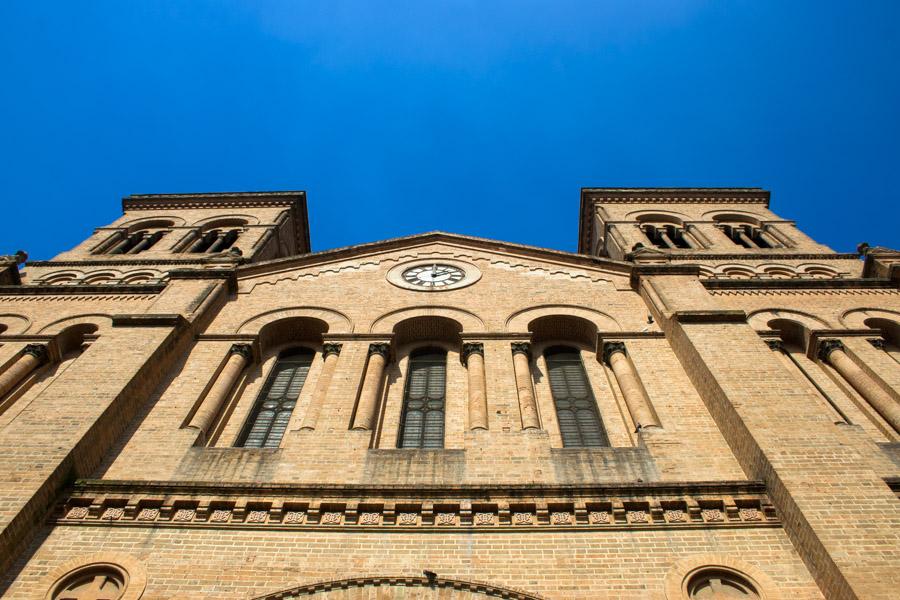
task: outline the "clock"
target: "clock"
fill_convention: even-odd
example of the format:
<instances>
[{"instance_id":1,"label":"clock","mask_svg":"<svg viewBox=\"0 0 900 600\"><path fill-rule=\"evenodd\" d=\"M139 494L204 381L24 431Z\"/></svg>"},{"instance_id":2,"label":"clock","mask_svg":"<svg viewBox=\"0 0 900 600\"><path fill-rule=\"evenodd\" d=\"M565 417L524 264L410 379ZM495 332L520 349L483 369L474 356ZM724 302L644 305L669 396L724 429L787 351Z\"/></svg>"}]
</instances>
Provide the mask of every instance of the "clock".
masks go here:
<instances>
[{"instance_id":1,"label":"clock","mask_svg":"<svg viewBox=\"0 0 900 600\"><path fill-rule=\"evenodd\" d=\"M388 281L396 286L410 290L431 292L458 289L472 284L479 280L481 276L480 270L472 264L458 260L442 258L443 259L422 259L397 265L388 272L387 277Z\"/></svg>"},{"instance_id":2,"label":"clock","mask_svg":"<svg viewBox=\"0 0 900 600\"><path fill-rule=\"evenodd\" d=\"M440 288L453 285L462 281L465 276L465 271L456 266L439 263L435 263L430 265L422 265L411 267L403 271L402 276L405 281L413 285L424 287L436 288Z\"/></svg>"}]
</instances>

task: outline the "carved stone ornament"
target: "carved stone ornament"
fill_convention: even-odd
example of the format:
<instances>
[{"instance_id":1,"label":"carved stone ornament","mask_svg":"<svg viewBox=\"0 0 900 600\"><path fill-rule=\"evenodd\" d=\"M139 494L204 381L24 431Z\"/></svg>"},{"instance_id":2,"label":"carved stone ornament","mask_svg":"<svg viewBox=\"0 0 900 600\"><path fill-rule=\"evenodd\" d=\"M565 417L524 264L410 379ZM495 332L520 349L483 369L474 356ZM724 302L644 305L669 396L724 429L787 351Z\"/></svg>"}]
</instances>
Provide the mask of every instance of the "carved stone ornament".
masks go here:
<instances>
[{"instance_id":1,"label":"carved stone ornament","mask_svg":"<svg viewBox=\"0 0 900 600\"><path fill-rule=\"evenodd\" d=\"M386 358L389 356L390 350L390 345L387 343L375 343L370 345L368 351L369 356L376 354L378 354Z\"/></svg>"},{"instance_id":2,"label":"carved stone ornament","mask_svg":"<svg viewBox=\"0 0 900 600\"><path fill-rule=\"evenodd\" d=\"M322 514L321 519L321 524L340 524L342 520L342 513L338 512L326 512Z\"/></svg>"},{"instance_id":3,"label":"carved stone ornament","mask_svg":"<svg viewBox=\"0 0 900 600\"><path fill-rule=\"evenodd\" d=\"M513 342L511 345L512 353L516 354L520 353L530 357L531 353L531 344L527 342Z\"/></svg>"},{"instance_id":4,"label":"carved stone ornament","mask_svg":"<svg viewBox=\"0 0 900 600\"><path fill-rule=\"evenodd\" d=\"M481 512L479 513L475 513L474 518L474 523L477 525L494 525L494 514L486 512Z\"/></svg>"},{"instance_id":5,"label":"carved stone ornament","mask_svg":"<svg viewBox=\"0 0 900 600\"><path fill-rule=\"evenodd\" d=\"M435 521L437 525L456 525L457 516L455 513L437 513Z\"/></svg>"},{"instance_id":6,"label":"carved stone ornament","mask_svg":"<svg viewBox=\"0 0 900 600\"><path fill-rule=\"evenodd\" d=\"M468 342L463 344L461 356L462 364L467 365L469 356L472 354L478 354L482 356L484 355L484 348L483 343L477 342Z\"/></svg>"},{"instance_id":7,"label":"carved stone ornament","mask_svg":"<svg viewBox=\"0 0 900 600\"><path fill-rule=\"evenodd\" d=\"M405 512L398 514L397 519L398 524L405 525L416 525L418 521L418 513L411 513Z\"/></svg>"},{"instance_id":8,"label":"carved stone ornament","mask_svg":"<svg viewBox=\"0 0 900 600\"><path fill-rule=\"evenodd\" d=\"M120 507L111 507L106 509L100 519L107 520L116 520L121 519L124 515L124 509Z\"/></svg>"},{"instance_id":9,"label":"carved stone ornament","mask_svg":"<svg viewBox=\"0 0 900 600\"><path fill-rule=\"evenodd\" d=\"M778 339L768 339L764 341L770 349L774 351L779 351L783 349L783 344L782 340Z\"/></svg>"},{"instance_id":10,"label":"carved stone ornament","mask_svg":"<svg viewBox=\"0 0 900 600\"><path fill-rule=\"evenodd\" d=\"M159 516L160 512L158 508L144 508L140 510L137 516L137 520L142 521L155 521Z\"/></svg>"},{"instance_id":11,"label":"carved stone ornament","mask_svg":"<svg viewBox=\"0 0 900 600\"><path fill-rule=\"evenodd\" d=\"M867 340L872 346L880 350L884 350L886 346L886 341L882 338L873 338Z\"/></svg>"},{"instance_id":12,"label":"carved stone ornament","mask_svg":"<svg viewBox=\"0 0 900 600\"><path fill-rule=\"evenodd\" d=\"M231 516L231 511L226 509L218 509L212 511L209 518L209 522L228 522Z\"/></svg>"},{"instance_id":13,"label":"carved stone ornament","mask_svg":"<svg viewBox=\"0 0 900 600\"><path fill-rule=\"evenodd\" d=\"M23 354L27 354L33 356L41 362L45 361L48 357L48 353L47 346L43 344L29 344L24 347Z\"/></svg>"},{"instance_id":14,"label":"carved stone ornament","mask_svg":"<svg viewBox=\"0 0 900 600\"><path fill-rule=\"evenodd\" d=\"M620 341L614 341L612 342L605 342L603 346L602 358L604 363L609 364L609 361L612 354L616 352L620 352L627 355L625 343Z\"/></svg>"},{"instance_id":15,"label":"carved stone ornament","mask_svg":"<svg viewBox=\"0 0 900 600\"><path fill-rule=\"evenodd\" d=\"M229 350L229 354L240 354L243 358L249 362L252 357L252 349L251 345L247 344L233 344Z\"/></svg>"},{"instance_id":16,"label":"carved stone ornament","mask_svg":"<svg viewBox=\"0 0 900 600\"><path fill-rule=\"evenodd\" d=\"M683 510L677 509L671 509L664 512L664 517L666 522L675 523L681 523L686 522L686 514Z\"/></svg>"},{"instance_id":17,"label":"carved stone ornament","mask_svg":"<svg viewBox=\"0 0 900 600\"><path fill-rule=\"evenodd\" d=\"M287 524L302 524L305 520L305 513L301 511L287 511L284 516L283 522Z\"/></svg>"},{"instance_id":18,"label":"carved stone ornament","mask_svg":"<svg viewBox=\"0 0 900 600\"><path fill-rule=\"evenodd\" d=\"M761 520L761 515L759 510L755 508L740 508L739 511L739 515L742 521L757 521Z\"/></svg>"},{"instance_id":19,"label":"carved stone ornament","mask_svg":"<svg viewBox=\"0 0 900 600\"><path fill-rule=\"evenodd\" d=\"M589 522L593 524L606 524L610 523L611 518L609 512L603 511L593 511L589 513Z\"/></svg>"},{"instance_id":20,"label":"carved stone ornament","mask_svg":"<svg viewBox=\"0 0 900 600\"><path fill-rule=\"evenodd\" d=\"M338 343L325 343L322 347L322 353L323 359L331 355L339 355L342 348L342 344Z\"/></svg>"},{"instance_id":21,"label":"carved stone ornament","mask_svg":"<svg viewBox=\"0 0 900 600\"><path fill-rule=\"evenodd\" d=\"M517 525L529 525L533 523L533 513L518 512L513 514L513 523Z\"/></svg>"},{"instance_id":22,"label":"carved stone ornament","mask_svg":"<svg viewBox=\"0 0 900 600\"><path fill-rule=\"evenodd\" d=\"M627 511L627 518L629 523L649 523L649 517L646 511L640 510L634 510L632 511Z\"/></svg>"},{"instance_id":23,"label":"carved stone ornament","mask_svg":"<svg viewBox=\"0 0 900 600\"><path fill-rule=\"evenodd\" d=\"M567 512L555 512L551 514L551 523L554 524L559 524L559 525L571 523L572 518L571 513Z\"/></svg>"},{"instance_id":24,"label":"carved stone ornament","mask_svg":"<svg viewBox=\"0 0 900 600\"><path fill-rule=\"evenodd\" d=\"M723 521L723 515L721 510L717 509L704 509L700 511L704 521L710 522L716 522Z\"/></svg>"},{"instance_id":25,"label":"carved stone ornament","mask_svg":"<svg viewBox=\"0 0 900 600\"><path fill-rule=\"evenodd\" d=\"M380 523L380 519L381 517L380 513L372 512L365 512L360 515L359 523L365 525L376 525Z\"/></svg>"},{"instance_id":26,"label":"carved stone ornament","mask_svg":"<svg viewBox=\"0 0 900 600\"><path fill-rule=\"evenodd\" d=\"M253 510L248 512L244 522L251 523L265 523L267 519L268 515L268 511L262 510Z\"/></svg>"},{"instance_id":27,"label":"carved stone ornament","mask_svg":"<svg viewBox=\"0 0 900 600\"><path fill-rule=\"evenodd\" d=\"M832 339L821 340L818 350L817 355L820 360L827 361L831 353L836 350L843 350L844 346L840 340Z\"/></svg>"},{"instance_id":28,"label":"carved stone ornament","mask_svg":"<svg viewBox=\"0 0 900 600\"><path fill-rule=\"evenodd\" d=\"M187 522L192 521L195 515L195 509L180 509L175 512L175 514L172 521Z\"/></svg>"},{"instance_id":29,"label":"carved stone ornament","mask_svg":"<svg viewBox=\"0 0 900 600\"><path fill-rule=\"evenodd\" d=\"M87 517L88 513L88 508L86 507L77 506L70 509L66 514L66 518L71 519L83 519Z\"/></svg>"}]
</instances>

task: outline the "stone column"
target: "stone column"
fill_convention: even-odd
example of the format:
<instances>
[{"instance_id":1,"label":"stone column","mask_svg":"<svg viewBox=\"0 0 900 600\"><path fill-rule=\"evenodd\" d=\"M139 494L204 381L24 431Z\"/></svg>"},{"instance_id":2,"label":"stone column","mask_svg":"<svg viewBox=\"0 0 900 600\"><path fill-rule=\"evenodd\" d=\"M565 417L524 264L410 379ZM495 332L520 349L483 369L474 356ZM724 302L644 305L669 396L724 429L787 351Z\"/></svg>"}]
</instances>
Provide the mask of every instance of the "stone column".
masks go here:
<instances>
[{"instance_id":1,"label":"stone column","mask_svg":"<svg viewBox=\"0 0 900 600\"><path fill-rule=\"evenodd\" d=\"M139 253L149 247L152 243L154 236L145 232L140 235L140 241L127 251L127 254L135 254Z\"/></svg>"},{"instance_id":2,"label":"stone column","mask_svg":"<svg viewBox=\"0 0 900 600\"><path fill-rule=\"evenodd\" d=\"M670 249L677 249L677 245L671 239L668 234L663 228L658 228L658 234L660 238L666 246Z\"/></svg>"},{"instance_id":3,"label":"stone column","mask_svg":"<svg viewBox=\"0 0 900 600\"><path fill-rule=\"evenodd\" d=\"M131 242L131 237L126 233L121 233L124 237L119 241L111 248L105 253L110 254L120 254L125 252L128 248Z\"/></svg>"},{"instance_id":4,"label":"stone column","mask_svg":"<svg viewBox=\"0 0 900 600\"><path fill-rule=\"evenodd\" d=\"M467 369L468 374L469 424L471 430L479 429L488 430L488 425L486 395L486 386L484 360L484 347L482 343L463 343L462 360Z\"/></svg>"},{"instance_id":5,"label":"stone column","mask_svg":"<svg viewBox=\"0 0 900 600\"><path fill-rule=\"evenodd\" d=\"M900 432L900 404L885 391L846 354L843 344L838 340L823 340L818 350L818 357L835 368L846 381L893 427L895 431Z\"/></svg>"},{"instance_id":6,"label":"stone column","mask_svg":"<svg viewBox=\"0 0 900 600\"><path fill-rule=\"evenodd\" d=\"M48 354L46 345L40 344L29 344L24 349L22 353L16 361L0 375L0 399L4 396L26 377L30 373L47 360Z\"/></svg>"},{"instance_id":7,"label":"stone column","mask_svg":"<svg viewBox=\"0 0 900 600\"><path fill-rule=\"evenodd\" d=\"M772 235L764 228L759 228L759 234L760 238L764 240L770 247L775 248L782 248L783 244Z\"/></svg>"},{"instance_id":8,"label":"stone column","mask_svg":"<svg viewBox=\"0 0 900 600\"><path fill-rule=\"evenodd\" d=\"M378 408L378 400L390 347L388 343L376 343L369 346L369 355L357 409L352 426L352 430L373 430Z\"/></svg>"},{"instance_id":9,"label":"stone column","mask_svg":"<svg viewBox=\"0 0 900 600\"><path fill-rule=\"evenodd\" d=\"M194 234L198 237L188 248L185 252L191 253L195 253L199 252L203 245L205 245L210 239L210 237L215 235L215 231L211 231L201 235L199 232Z\"/></svg>"},{"instance_id":10,"label":"stone column","mask_svg":"<svg viewBox=\"0 0 900 600\"><path fill-rule=\"evenodd\" d=\"M525 342L512 343L513 363L522 420L522 429L540 429L540 425L534 392L530 366L530 344Z\"/></svg>"},{"instance_id":11,"label":"stone column","mask_svg":"<svg viewBox=\"0 0 900 600\"><path fill-rule=\"evenodd\" d=\"M603 361L611 367L624 397L625 402L636 426L636 431L649 427L660 427L657 417L651 407L649 399L636 371L627 354L624 342L606 342L603 346Z\"/></svg>"},{"instance_id":12,"label":"stone column","mask_svg":"<svg viewBox=\"0 0 900 600\"><path fill-rule=\"evenodd\" d=\"M252 355L252 347L248 344L233 344L229 351L229 356L225 365L219 373L211 387L189 423L189 427L201 430L204 434L208 434L211 427L233 389L241 373L250 362Z\"/></svg>"},{"instance_id":13,"label":"stone column","mask_svg":"<svg viewBox=\"0 0 900 600\"><path fill-rule=\"evenodd\" d=\"M324 363L318 379L314 394L301 426L301 430L314 430L316 425L319 414L326 398L329 386L338 361L338 357L341 351L342 345L338 343L324 343L322 351L323 359Z\"/></svg>"},{"instance_id":14,"label":"stone column","mask_svg":"<svg viewBox=\"0 0 900 600\"><path fill-rule=\"evenodd\" d=\"M744 241L748 248L758 248L758 246L747 234L743 228L734 228L735 234L740 240Z\"/></svg>"}]
</instances>

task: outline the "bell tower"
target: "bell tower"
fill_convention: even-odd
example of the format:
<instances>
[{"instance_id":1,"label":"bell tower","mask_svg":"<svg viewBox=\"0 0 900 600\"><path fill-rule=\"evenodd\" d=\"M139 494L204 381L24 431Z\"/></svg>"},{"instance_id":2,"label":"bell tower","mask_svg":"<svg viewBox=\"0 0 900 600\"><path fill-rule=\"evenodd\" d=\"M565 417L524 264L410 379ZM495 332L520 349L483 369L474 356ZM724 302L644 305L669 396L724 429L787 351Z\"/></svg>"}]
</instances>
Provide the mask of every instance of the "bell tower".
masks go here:
<instances>
[{"instance_id":1,"label":"bell tower","mask_svg":"<svg viewBox=\"0 0 900 600\"><path fill-rule=\"evenodd\" d=\"M302 191L183 194L150 194L126 196L122 201L122 216L109 225L97 228L92 235L77 246L47 261L29 262L27 283L74 284L142 283L163 279L170 270L183 268L218 269L271 259L308 253L310 249L306 194Z\"/></svg>"}]
</instances>

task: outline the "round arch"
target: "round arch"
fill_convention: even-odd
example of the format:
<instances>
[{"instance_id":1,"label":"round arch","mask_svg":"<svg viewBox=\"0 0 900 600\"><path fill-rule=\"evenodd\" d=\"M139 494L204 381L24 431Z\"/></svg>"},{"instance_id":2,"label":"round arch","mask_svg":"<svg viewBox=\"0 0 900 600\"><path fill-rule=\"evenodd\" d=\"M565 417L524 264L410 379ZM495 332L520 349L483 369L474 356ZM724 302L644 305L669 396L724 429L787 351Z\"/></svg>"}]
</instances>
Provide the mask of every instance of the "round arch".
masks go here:
<instances>
[{"instance_id":1,"label":"round arch","mask_svg":"<svg viewBox=\"0 0 900 600\"><path fill-rule=\"evenodd\" d=\"M391 588L397 588L397 598L409 598L414 588L416 598L440 600L477 600L487 598L502 598L512 600L545 600L543 597L523 591L484 583L436 577L432 580L426 577L406 577L400 576L388 577L377 576L344 579L313 583L260 596L253 600L282 600L311 596L326 600L364 600L385 599L394 596L383 593Z\"/></svg>"},{"instance_id":2,"label":"round arch","mask_svg":"<svg viewBox=\"0 0 900 600\"><path fill-rule=\"evenodd\" d=\"M846 311L840 318L841 324L850 329L864 329L869 328L865 321L872 319L881 319L893 321L900 325L900 312L886 309L870 308L857 308Z\"/></svg>"},{"instance_id":3,"label":"round arch","mask_svg":"<svg viewBox=\"0 0 900 600\"><path fill-rule=\"evenodd\" d=\"M542 317L557 316L564 316L579 317L593 323L599 332L606 332L621 331L621 327L615 319L607 314L590 308L573 305L559 304L551 304L524 309L516 312L509 316L506 321L506 330L510 332L526 332L530 323Z\"/></svg>"},{"instance_id":4,"label":"round arch","mask_svg":"<svg viewBox=\"0 0 900 600\"><path fill-rule=\"evenodd\" d=\"M745 211L731 209L727 210L716 209L703 213L702 218L707 220L711 220L719 222L734 222L751 224L757 226L761 225L761 215Z\"/></svg>"},{"instance_id":5,"label":"round arch","mask_svg":"<svg viewBox=\"0 0 900 600\"><path fill-rule=\"evenodd\" d=\"M63 318L46 325L37 333L54 335L60 333L64 330L77 325L94 325L100 331L112 326L112 319L110 315L96 313L88 314Z\"/></svg>"},{"instance_id":6,"label":"round arch","mask_svg":"<svg viewBox=\"0 0 900 600\"><path fill-rule=\"evenodd\" d=\"M218 215L201 219L193 223L192 226L205 229L223 226L234 226L255 225L259 225L259 219L253 215L245 214L226 214L224 215Z\"/></svg>"},{"instance_id":7,"label":"round arch","mask_svg":"<svg viewBox=\"0 0 900 600\"><path fill-rule=\"evenodd\" d=\"M24 316L11 313L2 313L0 316L0 333L11 335L21 334L27 331L31 325L31 320Z\"/></svg>"},{"instance_id":8,"label":"round arch","mask_svg":"<svg viewBox=\"0 0 900 600\"><path fill-rule=\"evenodd\" d=\"M389 312L375 319L370 328L370 333L392 333L394 329L400 322L417 317L443 317L459 323L464 331L468 332L475 331L481 331L485 328L483 320L475 314L465 310L447 306L423 306L421 307L407 307Z\"/></svg>"},{"instance_id":9,"label":"round arch","mask_svg":"<svg viewBox=\"0 0 900 600\"><path fill-rule=\"evenodd\" d=\"M237 327L235 332L245 334L258 334L265 326L280 320L291 318L310 318L322 321L327 324L327 332L332 333L352 333L354 329L352 322L345 314L327 308L308 306L300 306L275 309L258 314L246 320Z\"/></svg>"},{"instance_id":10,"label":"round arch","mask_svg":"<svg viewBox=\"0 0 900 600\"><path fill-rule=\"evenodd\" d=\"M162 228L166 228L178 226L183 226L185 222L183 218L175 216L156 216L152 217L144 217L123 222L119 225L126 228L129 233L143 229Z\"/></svg>"},{"instance_id":11,"label":"round arch","mask_svg":"<svg viewBox=\"0 0 900 600\"><path fill-rule=\"evenodd\" d=\"M625 220L635 220L641 223L648 222L666 222L681 225L685 222L690 220L689 216L675 211L667 210L645 210L632 211L625 216Z\"/></svg>"},{"instance_id":12,"label":"round arch","mask_svg":"<svg viewBox=\"0 0 900 600\"><path fill-rule=\"evenodd\" d=\"M799 311L791 309L764 309L752 312L748 316L748 322L756 331L763 331L771 329L769 323L774 320L782 320L793 321L809 330L822 329L831 327L828 322L818 317Z\"/></svg>"}]
</instances>

